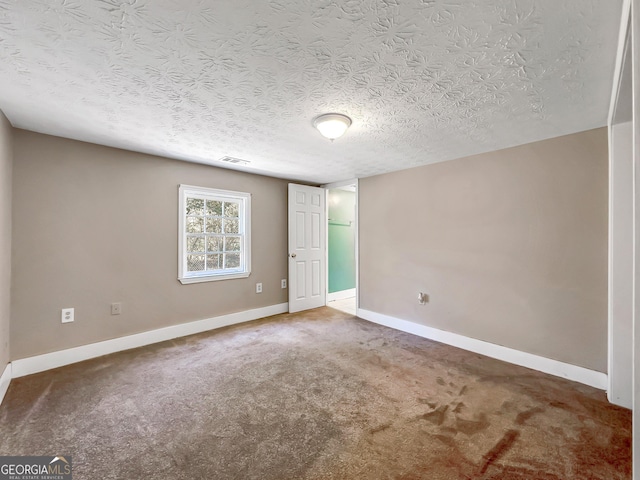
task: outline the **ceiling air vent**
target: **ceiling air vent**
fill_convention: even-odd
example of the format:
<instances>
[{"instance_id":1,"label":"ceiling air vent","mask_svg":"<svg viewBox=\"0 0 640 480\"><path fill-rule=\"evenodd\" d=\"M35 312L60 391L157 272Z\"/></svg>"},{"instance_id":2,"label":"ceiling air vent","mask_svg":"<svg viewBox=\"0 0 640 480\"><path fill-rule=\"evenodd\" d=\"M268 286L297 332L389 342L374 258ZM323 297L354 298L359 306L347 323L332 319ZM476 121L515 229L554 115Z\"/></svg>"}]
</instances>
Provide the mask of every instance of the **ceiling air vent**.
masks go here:
<instances>
[{"instance_id":1,"label":"ceiling air vent","mask_svg":"<svg viewBox=\"0 0 640 480\"><path fill-rule=\"evenodd\" d=\"M238 165L247 165L250 163L249 161L233 157L227 156L223 157L218 160L221 162Z\"/></svg>"}]
</instances>

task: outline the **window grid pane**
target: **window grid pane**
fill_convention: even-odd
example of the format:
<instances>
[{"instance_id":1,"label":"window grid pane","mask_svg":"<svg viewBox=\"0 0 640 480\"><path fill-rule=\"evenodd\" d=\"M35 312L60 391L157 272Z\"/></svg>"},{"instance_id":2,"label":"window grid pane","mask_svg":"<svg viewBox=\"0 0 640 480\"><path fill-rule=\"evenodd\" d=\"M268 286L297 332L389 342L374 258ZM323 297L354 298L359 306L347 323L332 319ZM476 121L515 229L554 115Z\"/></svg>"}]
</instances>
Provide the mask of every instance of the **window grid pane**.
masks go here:
<instances>
[{"instance_id":1,"label":"window grid pane","mask_svg":"<svg viewBox=\"0 0 640 480\"><path fill-rule=\"evenodd\" d=\"M209 233L222 233L222 218L220 217L206 217L206 232Z\"/></svg>"},{"instance_id":2,"label":"window grid pane","mask_svg":"<svg viewBox=\"0 0 640 480\"><path fill-rule=\"evenodd\" d=\"M231 234L236 234L240 233L239 230L239 219L224 218L224 233Z\"/></svg>"},{"instance_id":3,"label":"window grid pane","mask_svg":"<svg viewBox=\"0 0 640 480\"><path fill-rule=\"evenodd\" d=\"M190 272L200 271L204 270L205 266L205 259L204 255L187 255L187 270Z\"/></svg>"},{"instance_id":4,"label":"window grid pane","mask_svg":"<svg viewBox=\"0 0 640 480\"><path fill-rule=\"evenodd\" d=\"M207 236L207 252L215 252L215 253L223 251L224 237L216 235L217 236Z\"/></svg>"},{"instance_id":5,"label":"window grid pane","mask_svg":"<svg viewBox=\"0 0 640 480\"><path fill-rule=\"evenodd\" d=\"M199 217L189 216L186 222L186 233L203 233L203 218Z\"/></svg>"},{"instance_id":6,"label":"window grid pane","mask_svg":"<svg viewBox=\"0 0 640 480\"><path fill-rule=\"evenodd\" d=\"M240 257L239 253L225 253L224 256L225 265L224 266L225 269L234 269L239 267L240 265Z\"/></svg>"},{"instance_id":7,"label":"window grid pane","mask_svg":"<svg viewBox=\"0 0 640 480\"><path fill-rule=\"evenodd\" d=\"M199 253L204 253L205 237L203 236L195 236L189 235L191 236L187 236L187 252L190 253L194 252Z\"/></svg>"},{"instance_id":8,"label":"window grid pane","mask_svg":"<svg viewBox=\"0 0 640 480\"><path fill-rule=\"evenodd\" d=\"M203 215L204 211L204 200L199 198L188 198L186 206L186 215Z\"/></svg>"},{"instance_id":9,"label":"window grid pane","mask_svg":"<svg viewBox=\"0 0 640 480\"><path fill-rule=\"evenodd\" d=\"M227 252L231 251L232 252L237 252L241 251L241 237L237 236L226 236L225 239L225 245L224 250Z\"/></svg>"},{"instance_id":10,"label":"window grid pane","mask_svg":"<svg viewBox=\"0 0 640 480\"><path fill-rule=\"evenodd\" d=\"M215 270L219 270L221 265L221 259L222 255L220 254L215 254L213 255L207 255L206 262L207 260L207 268L205 268L209 271Z\"/></svg>"},{"instance_id":11,"label":"window grid pane","mask_svg":"<svg viewBox=\"0 0 640 480\"><path fill-rule=\"evenodd\" d=\"M239 216L239 204L236 202L225 202L224 207L224 216L227 217L234 218L238 218Z\"/></svg>"},{"instance_id":12,"label":"window grid pane","mask_svg":"<svg viewBox=\"0 0 640 480\"><path fill-rule=\"evenodd\" d=\"M224 203L218 200L207 200L207 205L206 214L210 216L222 216L223 204Z\"/></svg>"}]
</instances>

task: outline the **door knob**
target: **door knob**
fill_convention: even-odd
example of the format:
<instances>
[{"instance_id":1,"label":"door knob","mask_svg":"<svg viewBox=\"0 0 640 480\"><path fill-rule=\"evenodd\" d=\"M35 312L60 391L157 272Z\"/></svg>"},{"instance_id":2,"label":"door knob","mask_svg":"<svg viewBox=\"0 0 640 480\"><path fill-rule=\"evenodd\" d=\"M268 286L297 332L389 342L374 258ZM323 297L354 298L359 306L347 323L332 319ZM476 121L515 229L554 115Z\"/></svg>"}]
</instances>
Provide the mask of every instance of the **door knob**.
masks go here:
<instances>
[{"instance_id":1,"label":"door knob","mask_svg":"<svg viewBox=\"0 0 640 480\"><path fill-rule=\"evenodd\" d=\"M294 254L293 252L291 255L292 258L295 258L296 256L295 252Z\"/></svg>"}]
</instances>

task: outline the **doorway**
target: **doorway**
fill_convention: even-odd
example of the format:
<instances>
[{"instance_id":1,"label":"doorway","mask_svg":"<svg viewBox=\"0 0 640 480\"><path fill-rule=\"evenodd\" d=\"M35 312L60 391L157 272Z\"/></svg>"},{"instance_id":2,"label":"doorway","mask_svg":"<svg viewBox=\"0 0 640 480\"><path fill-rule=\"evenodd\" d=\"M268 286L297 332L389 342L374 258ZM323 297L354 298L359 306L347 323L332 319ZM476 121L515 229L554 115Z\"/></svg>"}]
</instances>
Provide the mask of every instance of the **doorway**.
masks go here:
<instances>
[{"instance_id":1,"label":"doorway","mask_svg":"<svg viewBox=\"0 0 640 480\"><path fill-rule=\"evenodd\" d=\"M355 315L357 310L357 180L349 181L326 185L327 225L327 306Z\"/></svg>"},{"instance_id":2,"label":"doorway","mask_svg":"<svg viewBox=\"0 0 640 480\"><path fill-rule=\"evenodd\" d=\"M326 305L357 316L358 300L358 179L315 187L289 183L288 207L289 253L289 313L315 308Z\"/></svg>"}]
</instances>

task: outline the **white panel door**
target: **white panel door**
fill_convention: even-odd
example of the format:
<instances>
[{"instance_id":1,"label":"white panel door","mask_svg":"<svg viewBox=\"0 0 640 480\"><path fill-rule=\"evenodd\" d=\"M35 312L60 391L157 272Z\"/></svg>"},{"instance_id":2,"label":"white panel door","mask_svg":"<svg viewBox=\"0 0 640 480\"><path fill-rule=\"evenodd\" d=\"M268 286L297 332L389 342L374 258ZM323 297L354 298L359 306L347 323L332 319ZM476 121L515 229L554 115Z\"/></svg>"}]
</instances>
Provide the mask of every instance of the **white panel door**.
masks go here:
<instances>
[{"instance_id":1,"label":"white panel door","mask_svg":"<svg viewBox=\"0 0 640 480\"><path fill-rule=\"evenodd\" d=\"M289 198L288 202L289 216L289 312L296 312L326 305L325 274L326 270L325 265L325 189L294 184L289 184Z\"/></svg>"}]
</instances>

